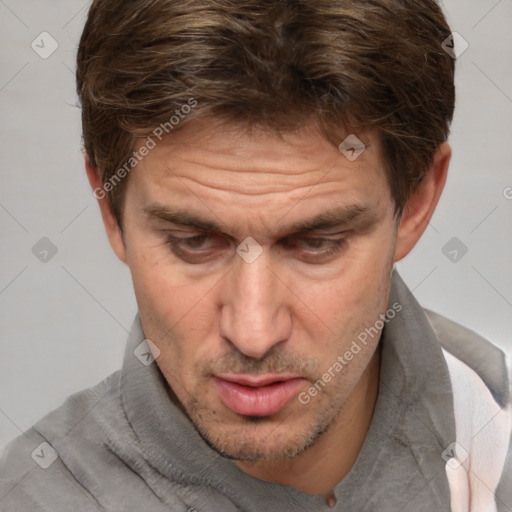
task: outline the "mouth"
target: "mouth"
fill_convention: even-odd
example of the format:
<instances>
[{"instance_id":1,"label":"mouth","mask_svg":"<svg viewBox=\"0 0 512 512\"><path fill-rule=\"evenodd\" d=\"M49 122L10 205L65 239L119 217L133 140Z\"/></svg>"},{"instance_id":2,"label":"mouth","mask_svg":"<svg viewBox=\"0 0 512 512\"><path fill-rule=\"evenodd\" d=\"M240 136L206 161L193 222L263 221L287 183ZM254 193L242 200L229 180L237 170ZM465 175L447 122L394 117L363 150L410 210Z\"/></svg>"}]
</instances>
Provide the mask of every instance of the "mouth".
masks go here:
<instances>
[{"instance_id":1,"label":"mouth","mask_svg":"<svg viewBox=\"0 0 512 512\"><path fill-rule=\"evenodd\" d=\"M277 413L287 406L305 384L306 379L295 375L273 374L258 375L250 374L225 374L214 376L213 380L223 404L235 413L246 416L269 416Z\"/></svg>"}]
</instances>

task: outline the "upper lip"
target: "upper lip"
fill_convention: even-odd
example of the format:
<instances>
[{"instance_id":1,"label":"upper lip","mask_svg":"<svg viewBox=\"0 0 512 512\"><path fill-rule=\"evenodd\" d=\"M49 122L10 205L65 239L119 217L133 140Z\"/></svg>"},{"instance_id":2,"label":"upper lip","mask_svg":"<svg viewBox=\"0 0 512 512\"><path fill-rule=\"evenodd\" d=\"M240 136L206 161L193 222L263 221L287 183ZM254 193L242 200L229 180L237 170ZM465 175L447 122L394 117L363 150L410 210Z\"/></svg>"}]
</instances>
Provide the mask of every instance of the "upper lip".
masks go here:
<instances>
[{"instance_id":1,"label":"upper lip","mask_svg":"<svg viewBox=\"0 0 512 512\"><path fill-rule=\"evenodd\" d=\"M252 387L260 387L293 379L301 378L301 376L292 374L275 374L262 374L258 375L254 374L222 374L216 375L217 378L237 384Z\"/></svg>"}]
</instances>

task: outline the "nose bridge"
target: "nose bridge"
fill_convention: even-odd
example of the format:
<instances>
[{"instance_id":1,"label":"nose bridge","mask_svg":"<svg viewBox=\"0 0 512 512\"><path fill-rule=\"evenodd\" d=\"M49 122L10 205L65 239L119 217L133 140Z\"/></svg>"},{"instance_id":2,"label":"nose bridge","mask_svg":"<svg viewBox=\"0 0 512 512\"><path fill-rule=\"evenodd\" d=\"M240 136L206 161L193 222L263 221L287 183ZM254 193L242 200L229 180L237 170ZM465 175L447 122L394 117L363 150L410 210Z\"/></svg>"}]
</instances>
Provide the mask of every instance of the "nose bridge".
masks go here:
<instances>
[{"instance_id":1,"label":"nose bridge","mask_svg":"<svg viewBox=\"0 0 512 512\"><path fill-rule=\"evenodd\" d=\"M227 339L246 355L255 358L260 358L276 344L288 338L291 325L283 287L275 273L270 268L270 263L267 254L263 253L254 261L250 263L241 258L235 263L236 267L227 277L229 281L221 309L220 328L222 336Z\"/></svg>"}]
</instances>

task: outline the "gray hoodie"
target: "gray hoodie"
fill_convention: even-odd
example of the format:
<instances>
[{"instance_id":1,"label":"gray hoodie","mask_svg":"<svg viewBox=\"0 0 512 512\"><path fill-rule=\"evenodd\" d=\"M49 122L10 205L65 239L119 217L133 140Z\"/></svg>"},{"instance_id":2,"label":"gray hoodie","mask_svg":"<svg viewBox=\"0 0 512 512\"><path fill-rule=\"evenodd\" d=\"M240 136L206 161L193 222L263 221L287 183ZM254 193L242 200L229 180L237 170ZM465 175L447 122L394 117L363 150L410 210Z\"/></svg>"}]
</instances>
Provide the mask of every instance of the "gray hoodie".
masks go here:
<instances>
[{"instance_id":1,"label":"gray hoodie","mask_svg":"<svg viewBox=\"0 0 512 512\"><path fill-rule=\"evenodd\" d=\"M67 512L71 511L152 512L286 512L337 511L349 512L450 511L450 489L446 469L447 454L457 437L451 379L443 349L474 370L497 406L503 410L510 400L504 353L473 332L421 307L395 271L393 275L390 304L400 303L403 310L385 325L381 341L381 368L379 393L371 425L359 457L349 473L334 489L336 504L331 508L323 495L310 495L290 487L253 478L208 446L178 404L156 363L146 364L133 354L145 337L137 314L127 344L122 368L95 386L70 396L63 405L50 413L7 446L0 460L0 512ZM497 511L512 511L512 461L509 453L496 495Z\"/></svg>"}]
</instances>

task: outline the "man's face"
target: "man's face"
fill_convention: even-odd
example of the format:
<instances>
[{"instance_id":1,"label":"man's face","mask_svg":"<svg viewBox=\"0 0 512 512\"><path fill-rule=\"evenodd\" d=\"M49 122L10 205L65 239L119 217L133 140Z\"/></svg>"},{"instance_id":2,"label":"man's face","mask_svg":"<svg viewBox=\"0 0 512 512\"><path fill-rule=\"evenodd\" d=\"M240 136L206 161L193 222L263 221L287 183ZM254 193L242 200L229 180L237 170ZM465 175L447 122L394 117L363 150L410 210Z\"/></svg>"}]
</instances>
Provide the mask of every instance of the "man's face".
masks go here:
<instances>
[{"instance_id":1,"label":"man's face","mask_svg":"<svg viewBox=\"0 0 512 512\"><path fill-rule=\"evenodd\" d=\"M357 134L369 147L354 161L350 161L311 126L279 136L274 133L194 122L154 148L131 173L127 186L123 215L127 262L130 268L145 336L161 350L157 362L171 388L204 438L223 455L244 460L273 460L295 456L308 447L343 416L343 407L373 356L379 336L369 337L365 346L332 377L310 401L298 399L331 368L365 329L373 326L387 307L397 228L394 207L376 140L369 134ZM315 227L321 215L324 221L338 219ZM195 218L202 227L187 224ZM257 242L242 243L249 236Z\"/></svg>"}]
</instances>

